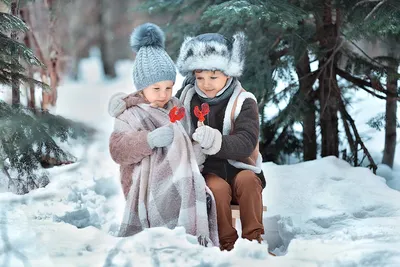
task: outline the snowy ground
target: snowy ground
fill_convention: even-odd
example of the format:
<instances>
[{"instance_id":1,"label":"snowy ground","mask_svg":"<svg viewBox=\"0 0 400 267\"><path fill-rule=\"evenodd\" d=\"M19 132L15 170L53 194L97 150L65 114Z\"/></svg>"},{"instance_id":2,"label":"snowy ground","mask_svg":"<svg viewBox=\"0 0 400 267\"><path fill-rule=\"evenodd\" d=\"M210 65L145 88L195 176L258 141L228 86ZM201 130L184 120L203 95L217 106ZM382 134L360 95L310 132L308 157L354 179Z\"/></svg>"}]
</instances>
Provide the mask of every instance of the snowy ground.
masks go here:
<instances>
[{"instance_id":1,"label":"snowy ground","mask_svg":"<svg viewBox=\"0 0 400 267\"><path fill-rule=\"evenodd\" d=\"M83 82L77 83L66 81L60 89L57 113L91 124L99 130L96 141L87 148L76 142L70 143L73 154L81 160L77 164L49 169L51 181L49 186L24 196L18 196L8 193L0 193L0 266L245 266L331 266L400 266L400 192L389 188L384 178L373 175L368 169L351 167L347 163L333 157L329 157L310 162L284 166L267 163L263 167L269 183L263 193L264 204L268 206L268 211L264 213L265 239L268 243L263 245L240 239L232 252L221 252L216 248L206 248L199 246L194 238L185 234L182 228L171 230L159 228L151 229L129 238L117 238L113 236L121 219L124 203L118 180L118 167L111 159L108 153L108 137L112 129L112 120L107 113L108 98L117 91L129 92L131 85L131 62L123 62L117 66L121 78L114 81L104 81L98 71L98 62L94 59L82 63ZM378 158L383 147L383 140L380 134L364 128L373 137L367 144L374 145L372 151ZM396 172L388 173L393 178L387 182L394 187L400 184ZM384 103L376 104L367 98L368 105L374 105L374 111L384 109ZM281 256L273 257L267 253L268 247ZM400 155L398 154L395 168L399 168ZM355 110L362 108L361 103Z\"/></svg>"}]
</instances>

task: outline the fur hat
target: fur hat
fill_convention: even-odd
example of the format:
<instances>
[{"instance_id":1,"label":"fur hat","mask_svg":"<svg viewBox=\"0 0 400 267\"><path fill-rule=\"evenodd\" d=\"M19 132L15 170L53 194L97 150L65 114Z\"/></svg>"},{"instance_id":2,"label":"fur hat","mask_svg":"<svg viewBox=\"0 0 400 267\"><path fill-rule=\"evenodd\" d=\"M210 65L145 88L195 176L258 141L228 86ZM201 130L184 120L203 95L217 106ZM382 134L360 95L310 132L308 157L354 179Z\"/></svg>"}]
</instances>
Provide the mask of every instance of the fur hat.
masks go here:
<instances>
[{"instance_id":1,"label":"fur hat","mask_svg":"<svg viewBox=\"0 0 400 267\"><path fill-rule=\"evenodd\" d=\"M195 70L217 70L221 71L228 76L235 77L240 77L243 73L245 57L246 39L244 33L240 32L233 36L231 40L218 33L208 33L199 35L195 37L186 37L181 47L177 62L177 67L181 74L185 76Z\"/></svg>"},{"instance_id":2,"label":"fur hat","mask_svg":"<svg viewBox=\"0 0 400 267\"><path fill-rule=\"evenodd\" d=\"M175 82L176 76L176 68L173 61L164 49L165 45L165 38L164 33L157 25L150 23L146 23L135 28L130 37L130 44L133 51L137 53L133 69L133 78L136 89L138 91L142 90L150 85L161 81L170 80Z\"/></svg>"}]
</instances>

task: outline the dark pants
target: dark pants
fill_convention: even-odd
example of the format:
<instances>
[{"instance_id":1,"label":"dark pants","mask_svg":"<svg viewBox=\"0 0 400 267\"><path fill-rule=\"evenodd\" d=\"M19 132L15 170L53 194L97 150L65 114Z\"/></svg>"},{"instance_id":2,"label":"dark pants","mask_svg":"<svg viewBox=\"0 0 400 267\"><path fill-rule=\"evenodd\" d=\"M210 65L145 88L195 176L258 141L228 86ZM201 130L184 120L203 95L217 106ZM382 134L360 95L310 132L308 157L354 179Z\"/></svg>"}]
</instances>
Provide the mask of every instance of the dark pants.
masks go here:
<instances>
[{"instance_id":1,"label":"dark pants","mask_svg":"<svg viewBox=\"0 0 400 267\"><path fill-rule=\"evenodd\" d=\"M233 180L232 187L225 180L214 174L206 174L206 183L214 195L216 203L218 231L220 242L220 248L223 250L231 250L238 237L236 229L232 226L232 215L230 205L233 204L238 204L240 209L240 218L242 226L242 238L245 238L249 240L256 240L261 242L261 234L264 234L264 229L262 221L263 206L262 201L262 186L261 181L254 172L248 170L244 170L239 172Z\"/></svg>"}]
</instances>

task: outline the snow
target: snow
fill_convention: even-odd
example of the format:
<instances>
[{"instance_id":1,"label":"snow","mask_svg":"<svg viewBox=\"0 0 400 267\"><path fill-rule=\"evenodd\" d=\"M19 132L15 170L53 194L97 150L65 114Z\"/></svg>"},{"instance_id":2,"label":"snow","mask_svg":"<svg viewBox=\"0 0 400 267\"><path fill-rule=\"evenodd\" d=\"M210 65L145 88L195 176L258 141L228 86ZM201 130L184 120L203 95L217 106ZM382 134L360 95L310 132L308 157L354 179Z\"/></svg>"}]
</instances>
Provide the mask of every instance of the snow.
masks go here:
<instances>
[{"instance_id":1,"label":"snow","mask_svg":"<svg viewBox=\"0 0 400 267\"><path fill-rule=\"evenodd\" d=\"M78 82L65 80L59 89L59 101L55 113L90 124L98 130L93 142L89 144L79 141L69 141L68 150L79 159L78 163L48 169L51 182L46 188L39 189L21 197L10 193L0 193L0 266L206 266L317 266L400 266L400 192L392 188L400 189L399 160L399 148L396 155L395 172L384 165L379 165L377 177L368 169L360 167L355 168L335 157L328 157L308 162L289 165L278 165L265 162L263 166L268 185L263 192L263 202L268 208L263 217L265 229L264 244L239 239L232 251L223 253L217 248L206 248L197 244L196 238L185 234L182 228L173 229L157 228L149 229L131 237L121 238L115 237L124 207L124 200L118 180L119 174L118 165L111 160L108 150L108 137L112 130L113 121L107 112L108 99L113 94L120 91L129 93L133 85L131 79L132 61L121 61L117 66L118 80L104 80L99 71L97 57L83 61L81 66L82 80ZM374 132L366 126L361 132L372 137L366 143L376 158L381 157L383 145L382 134ZM374 111L384 108L385 103L366 98L353 107L360 110L364 104L371 106L375 103ZM279 255L275 258L267 253L268 249ZM176 91L183 78L178 77Z\"/></svg>"}]
</instances>

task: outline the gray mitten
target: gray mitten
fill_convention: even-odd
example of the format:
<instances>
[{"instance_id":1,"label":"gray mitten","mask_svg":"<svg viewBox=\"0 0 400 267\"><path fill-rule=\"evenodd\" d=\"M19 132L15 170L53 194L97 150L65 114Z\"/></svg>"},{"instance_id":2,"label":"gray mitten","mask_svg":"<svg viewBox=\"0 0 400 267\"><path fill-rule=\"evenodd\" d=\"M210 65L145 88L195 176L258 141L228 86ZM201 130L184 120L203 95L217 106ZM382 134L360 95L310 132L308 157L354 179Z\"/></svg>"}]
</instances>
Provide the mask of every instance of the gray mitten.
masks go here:
<instances>
[{"instance_id":1,"label":"gray mitten","mask_svg":"<svg viewBox=\"0 0 400 267\"><path fill-rule=\"evenodd\" d=\"M199 126L192 135L192 139L196 141L201 145L203 153L207 154L208 155L213 155L217 153L218 153L221 148L222 142L222 135L218 130L208 126Z\"/></svg>"},{"instance_id":2,"label":"gray mitten","mask_svg":"<svg viewBox=\"0 0 400 267\"><path fill-rule=\"evenodd\" d=\"M165 147L171 144L173 140L174 136L174 132L172 127L171 125L167 125L156 129L151 132L147 135L147 141L149 145L152 149L156 147Z\"/></svg>"},{"instance_id":3,"label":"gray mitten","mask_svg":"<svg viewBox=\"0 0 400 267\"><path fill-rule=\"evenodd\" d=\"M127 107L126 108L126 103L123 99L128 95L124 93L115 93L111 98L109 102L108 109L108 113L113 117L117 117L125 111Z\"/></svg>"}]
</instances>

